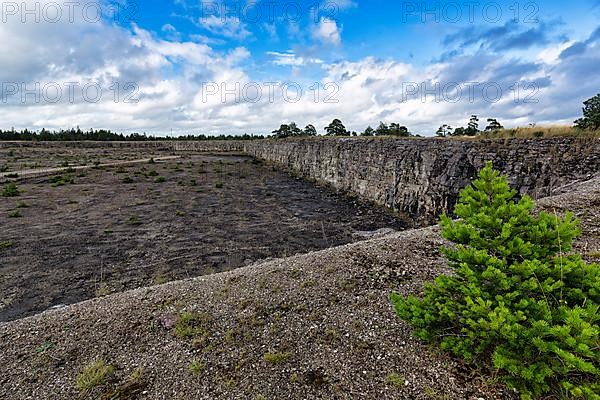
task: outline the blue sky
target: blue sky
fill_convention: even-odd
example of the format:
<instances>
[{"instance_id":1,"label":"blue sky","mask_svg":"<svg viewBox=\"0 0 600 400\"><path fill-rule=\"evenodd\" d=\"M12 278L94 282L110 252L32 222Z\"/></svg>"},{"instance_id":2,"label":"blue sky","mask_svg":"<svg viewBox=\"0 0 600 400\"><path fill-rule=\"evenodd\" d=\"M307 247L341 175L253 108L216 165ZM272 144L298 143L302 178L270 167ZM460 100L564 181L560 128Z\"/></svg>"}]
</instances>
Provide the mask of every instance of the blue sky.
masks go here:
<instances>
[{"instance_id":1,"label":"blue sky","mask_svg":"<svg viewBox=\"0 0 600 400\"><path fill-rule=\"evenodd\" d=\"M83 0L69 12L62 2L28 0L29 15L2 2L0 32L1 126L34 129L76 126L155 133L268 133L282 122L313 123L319 130L335 117L343 120L349 129L359 131L382 122L400 122L414 132L431 136L440 124L464 125L471 114L499 119L505 126L525 126L529 124L568 124L579 115L582 101L600 92L600 18L599 0L530 2L500 1L379 1L341 0L287 1L253 0L101 1ZM60 18L51 4L59 4Z\"/></svg>"}]
</instances>

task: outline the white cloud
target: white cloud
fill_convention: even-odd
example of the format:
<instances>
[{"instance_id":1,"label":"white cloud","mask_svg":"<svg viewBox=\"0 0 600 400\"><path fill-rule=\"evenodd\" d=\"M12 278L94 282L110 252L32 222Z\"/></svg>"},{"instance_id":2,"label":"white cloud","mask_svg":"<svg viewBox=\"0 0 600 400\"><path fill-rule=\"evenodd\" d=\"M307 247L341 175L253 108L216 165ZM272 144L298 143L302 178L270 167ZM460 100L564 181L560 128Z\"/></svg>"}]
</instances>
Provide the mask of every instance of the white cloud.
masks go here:
<instances>
[{"instance_id":1,"label":"white cloud","mask_svg":"<svg viewBox=\"0 0 600 400\"><path fill-rule=\"evenodd\" d=\"M562 52L569 47L575 43L572 41L565 41L565 42L554 45L544 49L538 53L537 58L538 61L548 64L555 64L559 61L559 57Z\"/></svg>"},{"instance_id":2,"label":"white cloud","mask_svg":"<svg viewBox=\"0 0 600 400\"><path fill-rule=\"evenodd\" d=\"M316 58L306 58L301 56L297 56L294 52L288 52L284 53L271 51L266 54L274 58L273 62L275 65L288 66L304 66L310 64L324 64L323 60Z\"/></svg>"},{"instance_id":3,"label":"white cloud","mask_svg":"<svg viewBox=\"0 0 600 400\"><path fill-rule=\"evenodd\" d=\"M314 38L322 42L332 44L337 46L341 44L341 28L337 24L337 22L329 18L325 17L321 17L318 24L315 24L312 31L312 34Z\"/></svg>"},{"instance_id":4,"label":"white cloud","mask_svg":"<svg viewBox=\"0 0 600 400\"><path fill-rule=\"evenodd\" d=\"M291 79L297 79L304 92L298 102L286 101L278 88L270 99L265 82L276 82L281 85L291 76L273 76L265 66L256 67L248 48L239 47L225 51L217 51L211 47L212 39L198 35L191 41L158 38L155 34L135 25L128 29L104 22L92 24L78 19L72 23L44 24L25 24L15 21L0 25L0 82L24 84L30 89L36 84L78 82L79 88L89 82L98 82L105 94L97 103L86 102L79 96L71 103L65 94L59 103L22 101L19 95L11 96L1 109L0 128L64 128L78 125L84 128L108 128L119 131L143 131L160 134L169 132L172 127L176 133L267 133L285 121L296 121L302 126L312 122L320 131L334 118L341 118L348 128L357 131L381 121L398 122L407 126L414 132L432 134L442 122L455 126L464 125L471 113L497 118L506 126L570 121L579 115L582 101L595 94L600 86L600 77L596 72L600 57L599 39L549 46L530 61L482 52L424 66L370 57L328 64L318 58L317 50L304 52L299 50L267 53L273 63L292 67ZM405 96L411 82L428 85L466 84L475 81L499 84L504 96L497 102L486 101L478 88L471 100L466 89L457 103L431 94L422 98L420 93ZM516 101L513 85L536 81L540 90L533 97L538 103L526 103L522 101L530 92L521 88L521 98ZM331 29L317 32L327 44L340 44L339 30L336 23L327 25ZM137 85L137 103L124 103L123 96L129 93L122 86L129 81ZM244 91L258 86L262 88L262 97L255 101L244 95ZM208 82L215 82L220 92L207 98L206 90ZM120 83L120 101L114 102L111 86ZM238 91L237 96L222 96L222 88ZM174 32L171 27L165 26L166 32Z\"/></svg>"},{"instance_id":5,"label":"white cloud","mask_svg":"<svg viewBox=\"0 0 600 400\"><path fill-rule=\"evenodd\" d=\"M238 17L224 16L211 15L209 16L201 17L198 22L199 25L210 32L227 38L240 40L248 37L252 34L246 27L246 26Z\"/></svg>"},{"instance_id":6,"label":"white cloud","mask_svg":"<svg viewBox=\"0 0 600 400\"><path fill-rule=\"evenodd\" d=\"M167 38L173 41L177 41L181 40L181 35L173 25L169 24L166 24L162 26L161 31L165 33Z\"/></svg>"}]
</instances>

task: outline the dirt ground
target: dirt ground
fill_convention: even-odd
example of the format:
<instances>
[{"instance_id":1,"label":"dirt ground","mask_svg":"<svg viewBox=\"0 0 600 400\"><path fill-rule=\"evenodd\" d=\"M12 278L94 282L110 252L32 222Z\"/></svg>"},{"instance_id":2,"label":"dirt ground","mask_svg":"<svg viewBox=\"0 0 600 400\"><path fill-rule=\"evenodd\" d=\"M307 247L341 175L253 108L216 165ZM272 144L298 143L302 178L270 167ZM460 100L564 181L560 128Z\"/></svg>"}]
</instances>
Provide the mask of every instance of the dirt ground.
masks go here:
<instances>
[{"instance_id":1,"label":"dirt ground","mask_svg":"<svg viewBox=\"0 0 600 400\"><path fill-rule=\"evenodd\" d=\"M298 179L243 156L219 155L186 155L179 160L73 171L54 175L18 179L17 183L20 194L15 197L0 197L0 321L12 320L55 307L134 288L234 269L263 259L289 256L357 241L354 232L390 228L401 230L406 226L401 219L386 212ZM78 155L69 148L69 163L80 164L85 160L99 159L103 162L160 156L167 154L135 154L128 150L105 158L102 148L96 156L87 149ZM50 161L41 157L37 166L62 166L63 152ZM29 168L37 155L18 152ZM3 148L0 165L10 163ZM0 189L13 179L2 179Z\"/></svg>"},{"instance_id":2,"label":"dirt ground","mask_svg":"<svg viewBox=\"0 0 600 400\"><path fill-rule=\"evenodd\" d=\"M142 156L148 158L175 155L172 151L162 148L145 148L142 154L138 148L111 148L93 147L85 148L73 146L63 146L56 144L47 147L25 143L17 145L0 146L0 173L10 172L17 173L24 170L47 168L101 164L122 161L129 161L138 159Z\"/></svg>"}]
</instances>

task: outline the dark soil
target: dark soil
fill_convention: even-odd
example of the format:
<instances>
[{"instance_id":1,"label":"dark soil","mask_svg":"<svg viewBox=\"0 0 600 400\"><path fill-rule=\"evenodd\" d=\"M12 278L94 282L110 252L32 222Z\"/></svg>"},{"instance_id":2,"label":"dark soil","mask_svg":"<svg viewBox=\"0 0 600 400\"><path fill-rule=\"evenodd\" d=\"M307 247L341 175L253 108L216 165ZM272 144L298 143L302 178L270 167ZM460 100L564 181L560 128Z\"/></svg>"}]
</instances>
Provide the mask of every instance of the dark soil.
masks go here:
<instances>
[{"instance_id":1,"label":"dark soil","mask_svg":"<svg viewBox=\"0 0 600 400\"><path fill-rule=\"evenodd\" d=\"M293 177L246 157L217 155L196 155L173 161L95 169L18 180L19 197L0 197L0 321L7 321L34 314L54 306L69 304L115 292L234 269L267 258L284 257L353 242L355 231L371 231L383 228L403 229L407 224L389 213ZM126 159L135 159L135 154L127 154ZM85 158L95 158L86 151ZM142 159L150 154L138 154Z\"/></svg>"}]
</instances>

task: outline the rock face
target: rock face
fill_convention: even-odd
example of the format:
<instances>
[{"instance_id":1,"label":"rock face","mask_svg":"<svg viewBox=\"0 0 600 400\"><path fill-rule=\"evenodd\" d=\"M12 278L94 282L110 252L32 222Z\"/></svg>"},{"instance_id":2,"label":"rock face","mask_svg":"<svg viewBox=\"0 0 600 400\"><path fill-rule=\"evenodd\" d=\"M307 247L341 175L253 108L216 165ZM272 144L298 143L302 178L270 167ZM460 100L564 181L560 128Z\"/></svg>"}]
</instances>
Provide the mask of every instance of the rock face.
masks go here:
<instances>
[{"instance_id":1,"label":"rock face","mask_svg":"<svg viewBox=\"0 0 600 400\"><path fill-rule=\"evenodd\" d=\"M600 172L600 138L568 138L546 139L478 140L458 140L438 139L324 138L242 141L112 142L69 142L69 146L136 147L172 151L243 152L292 170L307 178L350 193L377 204L411 216L417 226L435 222L442 212L451 211L456 203L459 191L467 185L488 160L509 177L510 183L522 193L538 198L554 194L561 186L580 180L586 180ZM33 146L54 146L58 143L20 143L12 145ZM11 144L0 142L0 147Z\"/></svg>"},{"instance_id":2,"label":"rock face","mask_svg":"<svg viewBox=\"0 0 600 400\"><path fill-rule=\"evenodd\" d=\"M574 181L588 179L600 171L600 139L584 138L535 139L527 140L468 140L410 139L334 139L327 139L263 141L242 143L243 150L252 155L281 165L296 171L306 177L348 192L375 203L412 216L416 225L433 223L443 211L451 211L456 203L459 191L467 185L488 160L509 177L512 186L518 189L521 194L528 194L535 198L551 195L558 187Z\"/></svg>"}]
</instances>

